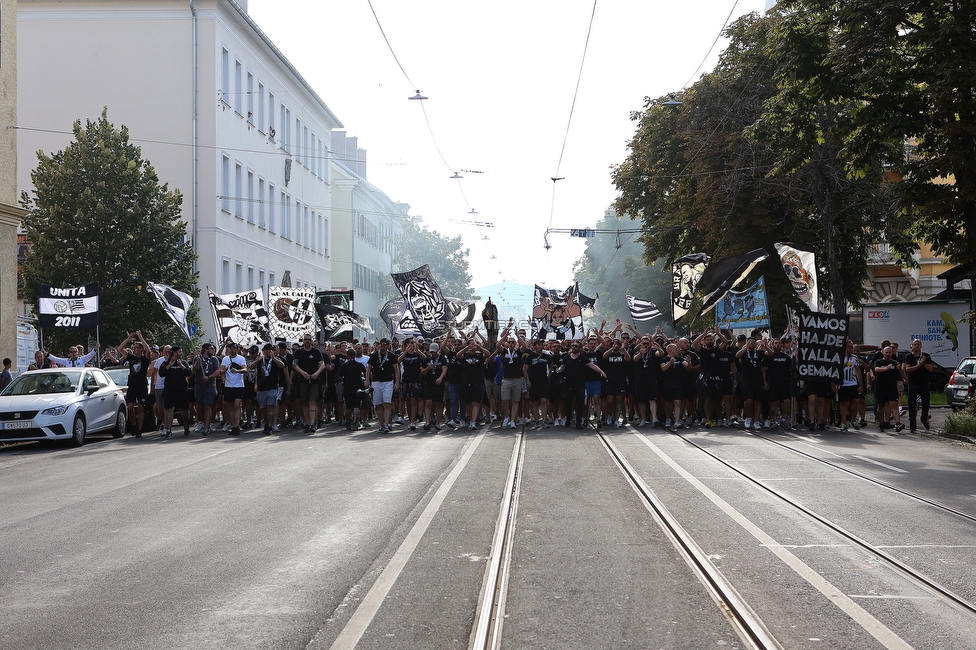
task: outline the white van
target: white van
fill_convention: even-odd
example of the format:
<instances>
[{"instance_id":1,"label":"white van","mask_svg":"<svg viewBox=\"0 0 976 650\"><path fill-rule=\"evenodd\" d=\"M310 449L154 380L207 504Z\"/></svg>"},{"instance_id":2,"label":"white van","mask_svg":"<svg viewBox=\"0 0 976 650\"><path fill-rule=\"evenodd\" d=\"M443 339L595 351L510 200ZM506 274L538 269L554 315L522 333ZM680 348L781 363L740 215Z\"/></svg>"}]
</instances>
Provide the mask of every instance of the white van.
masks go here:
<instances>
[{"instance_id":1,"label":"white van","mask_svg":"<svg viewBox=\"0 0 976 650\"><path fill-rule=\"evenodd\" d=\"M29 321L18 320L17 325L17 342L16 365L16 374L24 372L33 361L35 352L40 349L37 329Z\"/></svg>"}]
</instances>

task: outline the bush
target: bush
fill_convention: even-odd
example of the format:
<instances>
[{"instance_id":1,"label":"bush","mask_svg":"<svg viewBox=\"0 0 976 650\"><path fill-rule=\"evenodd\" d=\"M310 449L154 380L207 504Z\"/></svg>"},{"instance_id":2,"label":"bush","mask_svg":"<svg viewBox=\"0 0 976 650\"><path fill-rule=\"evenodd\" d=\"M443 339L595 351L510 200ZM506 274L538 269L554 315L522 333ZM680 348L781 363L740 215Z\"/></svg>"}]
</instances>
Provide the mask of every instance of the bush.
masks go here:
<instances>
[{"instance_id":1,"label":"bush","mask_svg":"<svg viewBox=\"0 0 976 650\"><path fill-rule=\"evenodd\" d=\"M961 435L971 437L976 437L976 400L969 400L967 406L958 412L949 414L946 419L943 431L947 434Z\"/></svg>"}]
</instances>

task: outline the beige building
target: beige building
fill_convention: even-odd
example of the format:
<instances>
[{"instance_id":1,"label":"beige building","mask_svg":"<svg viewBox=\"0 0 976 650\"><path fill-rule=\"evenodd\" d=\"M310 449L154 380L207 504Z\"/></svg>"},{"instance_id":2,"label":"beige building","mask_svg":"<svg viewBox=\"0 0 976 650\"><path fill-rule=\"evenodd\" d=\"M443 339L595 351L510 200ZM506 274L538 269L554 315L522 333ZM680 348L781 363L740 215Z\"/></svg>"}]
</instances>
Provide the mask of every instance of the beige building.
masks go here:
<instances>
[{"instance_id":1,"label":"beige building","mask_svg":"<svg viewBox=\"0 0 976 650\"><path fill-rule=\"evenodd\" d=\"M17 0L0 0L0 358L9 357L16 363L17 355L17 231L24 213L18 206L19 194L18 190L17 129L17 85L18 76L17 59Z\"/></svg>"}]
</instances>

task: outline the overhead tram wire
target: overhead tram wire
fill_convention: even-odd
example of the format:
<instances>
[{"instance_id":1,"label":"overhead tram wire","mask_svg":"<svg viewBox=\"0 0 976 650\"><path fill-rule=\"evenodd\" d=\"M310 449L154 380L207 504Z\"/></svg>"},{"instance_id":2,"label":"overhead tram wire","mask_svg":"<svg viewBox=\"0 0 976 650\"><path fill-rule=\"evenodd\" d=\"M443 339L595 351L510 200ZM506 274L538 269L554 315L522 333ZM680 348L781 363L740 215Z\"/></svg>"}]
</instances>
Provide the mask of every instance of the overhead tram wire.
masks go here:
<instances>
[{"instance_id":1,"label":"overhead tram wire","mask_svg":"<svg viewBox=\"0 0 976 650\"><path fill-rule=\"evenodd\" d=\"M550 178L553 182L553 188L551 200L549 228L551 228L554 216L554 210L556 187L557 181L564 179L559 175L564 156L579 90L589 42L595 17L595 13L597 5L597 0L594 0L585 41L575 88L563 141L560 152L555 174Z\"/></svg>"},{"instance_id":2,"label":"overhead tram wire","mask_svg":"<svg viewBox=\"0 0 976 650\"><path fill-rule=\"evenodd\" d=\"M739 0L735 0L729 13L722 26L709 49L696 69L682 87L683 89L688 87L696 75L702 68L714 49L728 25L731 18L738 4Z\"/></svg>"},{"instance_id":3,"label":"overhead tram wire","mask_svg":"<svg viewBox=\"0 0 976 650\"><path fill-rule=\"evenodd\" d=\"M460 180L463 177L458 174L457 169L452 167L447 161L440 147L436 138L423 101L427 99L418 88L415 96L409 98L419 100L428 131L435 149L442 162L448 170L452 172L452 179L457 179L462 198L469 209L472 209L461 187ZM404 77L413 89L416 87L397 56L383 28L377 13L372 3L372 0L366 0L369 6L379 30L391 54Z\"/></svg>"}]
</instances>

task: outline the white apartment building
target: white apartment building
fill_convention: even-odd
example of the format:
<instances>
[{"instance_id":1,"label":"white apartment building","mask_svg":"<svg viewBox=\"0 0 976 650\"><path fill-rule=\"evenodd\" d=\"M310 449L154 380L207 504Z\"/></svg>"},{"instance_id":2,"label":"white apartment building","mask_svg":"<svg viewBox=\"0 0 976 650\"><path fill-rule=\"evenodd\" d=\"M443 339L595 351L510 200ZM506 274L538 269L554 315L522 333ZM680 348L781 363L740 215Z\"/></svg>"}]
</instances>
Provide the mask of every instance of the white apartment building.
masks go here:
<instances>
[{"instance_id":1,"label":"white apartment building","mask_svg":"<svg viewBox=\"0 0 976 650\"><path fill-rule=\"evenodd\" d=\"M155 168L161 182L184 194L183 214L197 255L200 287L205 308L207 287L221 294L281 283L287 271L293 286L332 288L332 168L330 161L331 131L342 123L246 13L246 0L20 0L17 11L19 75L18 188L30 191L37 150L58 151L70 142L73 120L96 119L107 105L109 121L129 128L130 137Z\"/></svg>"},{"instance_id":2,"label":"white apartment building","mask_svg":"<svg viewBox=\"0 0 976 650\"><path fill-rule=\"evenodd\" d=\"M344 131L332 131L333 230L332 277L334 286L354 290L356 312L369 318L374 333L381 336L388 331L379 317L380 309L390 297L383 288L392 286L392 282L382 282L394 268L403 221L408 219L409 204L392 201L386 194L366 180L366 152L358 147L357 138L347 136ZM353 334L361 339L366 334L357 328Z\"/></svg>"}]
</instances>

